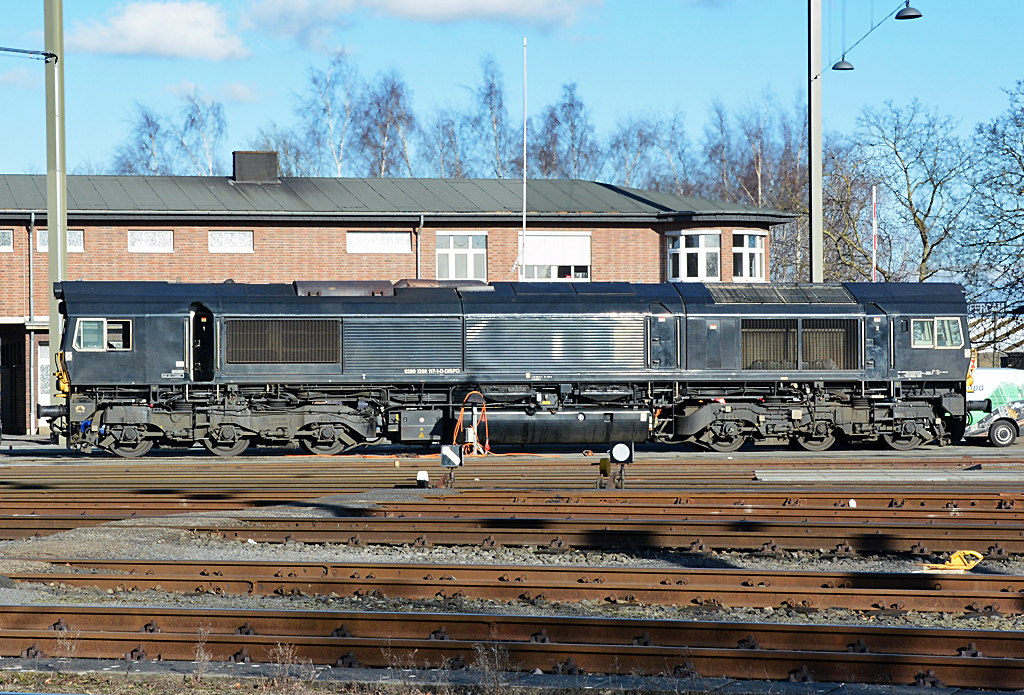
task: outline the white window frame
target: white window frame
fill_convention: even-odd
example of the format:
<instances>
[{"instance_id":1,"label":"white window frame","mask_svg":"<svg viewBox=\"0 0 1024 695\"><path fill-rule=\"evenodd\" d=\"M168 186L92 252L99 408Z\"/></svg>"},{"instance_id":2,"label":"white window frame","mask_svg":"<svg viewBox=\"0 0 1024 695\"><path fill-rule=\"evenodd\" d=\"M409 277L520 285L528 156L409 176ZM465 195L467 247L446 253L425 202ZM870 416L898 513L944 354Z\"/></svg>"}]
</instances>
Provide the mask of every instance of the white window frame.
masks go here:
<instances>
[{"instance_id":1,"label":"white window frame","mask_svg":"<svg viewBox=\"0 0 1024 695\"><path fill-rule=\"evenodd\" d=\"M96 317L83 317L76 320L75 331L73 341L73 347L76 352L80 352L131 351L134 345L133 334L133 321L130 319L111 319ZM98 348L93 347L87 348L81 346L82 330L84 322L99 322L102 327L102 347ZM123 324L127 324L128 336L128 347L119 347L121 348L110 347L108 343L108 322L113 322Z\"/></svg>"},{"instance_id":2,"label":"white window frame","mask_svg":"<svg viewBox=\"0 0 1024 695\"><path fill-rule=\"evenodd\" d=\"M160 229L162 230L127 230L127 251L130 253L174 253L174 230ZM170 246L161 245L159 246L141 243L142 237L134 237L135 243L133 243L133 235L153 233L154 232L163 232L170 235Z\"/></svg>"},{"instance_id":3,"label":"white window frame","mask_svg":"<svg viewBox=\"0 0 1024 695\"><path fill-rule=\"evenodd\" d=\"M964 345L964 327L959 317L950 317L923 318L912 318L910 327L911 345L912 349L961 349ZM950 345L938 346L938 321L955 321L959 328L960 342L956 345ZM927 345L917 343L914 338L914 323L922 323L931 324L931 342Z\"/></svg>"},{"instance_id":4,"label":"white window frame","mask_svg":"<svg viewBox=\"0 0 1024 695\"><path fill-rule=\"evenodd\" d=\"M67 232L67 253L84 253L84 230L70 229ZM48 237L48 229L37 229L36 234L37 252L46 253L49 251Z\"/></svg>"},{"instance_id":5,"label":"white window frame","mask_svg":"<svg viewBox=\"0 0 1024 695\"><path fill-rule=\"evenodd\" d=\"M487 255L487 230L436 230L435 235L435 274L438 280L451 280L462 279L487 281L488 276ZM456 256L465 256L467 265L467 278L456 278ZM464 249L457 249L453 247L454 237L467 236L468 247ZM446 257L448 272L446 277L441 276L441 257ZM477 259L482 259L483 269L483 277L477 277ZM442 248L438 242L441 237L451 237L447 242L449 248ZM483 248L476 248L478 241L474 241L474 237L483 237Z\"/></svg>"},{"instance_id":6,"label":"white window frame","mask_svg":"<svg viewBox=\"0 0 1024 695\"><path fill-rule=\"evenodd\" d=\"M78 352L104 352L106 349L106 319L98 317L81 317L76 320L75 332L73 342L74 349ZM86 322L96 323L97 321L101 326L102 336L101 343L101 347L82 347L82 339L83 329Z\"/></svg>"},{"instance_id":7,"label":"white window frame","mask_svg":"<svg viewBox=\"0 0 1024 695\"><path fill-rule=\"evenodd\" d=\"M254 253L254 232L249 230L208 230L208 253L234 254L250 254ZM219 239L222 241L229 239L241 239L241 235L246 235L248 241L248 245L231 246L215 243L215 239ZM225 235L236 235L230 237Z\"/></svg>"},{"instance_id":8,"label":"white window frame","mask_svg":"<svg viewBox=\"0 0 1024 695\"><path fill-rule=\"evenodd\" d=\"M722 273L721 231L716 229L705 230L680 230L666 233L667 249L667 265L666 276L670 282L720 282ZM717 266L718 274L710 277L707 272L708 255L717 255L718 259ZM688 256L695 257L697 276L691 276L687 274ZM687 237L696 237L696 246L686 247ZM677 263L678 273L673 274L673 262ZM713 239L717 240L717 245L712 245Z\"/></svg>"},{"instance_id":9,"label":"white window frame","mask_svg":"<svg viewBox=\"0 0 1024 695\"><path fill-rule=\"evenodd\" d=\"M411 233L398 231L375 232L361 231L347 231L346 236L346 252L350 254L380 254L389 255L412 254Z\"/></svg>"},{"instance_id":10,"label":"white window frame","mask_svg":"<svg viewBox=\"0 0 1024 695\"><path fill-rule=\"evenodd\" d=\"M0 242L0 252L13 252L14 248L14 229L0 229L0 234L6 233L10 238L10 243Z\"/></svg>"},{"instance_id":11,"label":"white window frame","mask_svg":"<svg viewBox=\"0 0 1024 695\"><path fill-rule=\"evenodd\" d=\"M588 230L539 230L527 230L525 237L520 231L520 239L523 251L522 261L520 265L519 276L520 281L529 282L593 282L593 265L592 232ZM533 264L529 262L527 247L528 239L535 239L542 237L574 237L587 239L587 264L563 263ZM569 277L558 277L559 268L569 268ZM550 277L538 277L539 272L546 272Z\"/></svg>"},{"instance_id":12,"label":"white window frame","mask_svg":"<svg viewBox=\"0 0 1024 695\"><path fill-rule=\"evenodd\" d=\"M733 281L737 283L756 283L767 282L766 263L767 233L761 230L738 229L733 231ZM743 245L738 247L735 243L737 236L743 237ZM739 275L737 273L736 256L740 256L741 263ZM756 271L754 276L749 275L752 263ZM757 240L754 247L750 247L750 242L752 238Z\"/></svg>"}]
</instances>

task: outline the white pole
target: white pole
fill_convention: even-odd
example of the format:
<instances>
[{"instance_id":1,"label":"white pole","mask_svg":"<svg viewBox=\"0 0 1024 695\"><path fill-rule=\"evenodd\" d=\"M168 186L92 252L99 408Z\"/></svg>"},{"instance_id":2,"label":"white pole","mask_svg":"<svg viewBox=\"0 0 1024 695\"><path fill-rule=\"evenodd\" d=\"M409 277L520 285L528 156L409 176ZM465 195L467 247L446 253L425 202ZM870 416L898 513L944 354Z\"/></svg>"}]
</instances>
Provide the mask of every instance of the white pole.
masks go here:
<instances>
[{"instance_id":1,"label":"white pole","mask_svg":"<svg viewBox=\"0 0 1024 695\"><path fill-rule=\"evenodd\" d=\"M522 263L526 232L527 192L527 50L526 36L524 37L523 48L523 158L522 227L522 233L519 242L517 265L518 279L524 279Z\"/></svg>"},{"instance_id":2,"label":"white pole","mask_svg":"<svg viewBox=\"0 0 1024 695\"><path fill-rule=\"evenodd\" d=\"M809 250L808 257L811 283L819 283L824 281L823 268L823 179L821 102L822 98L821 35L821 0L808 0L809 36L808 46L809 100L808 126L809 130Z\"/></svg>"},{"instance_id":3,"label":"white pole","mask_svg":"<svg viewBox=\"0 0 1024 695\"><path fill-rule=\"evenodd\" d=\"M876 282L877 254L877 223L876 198L877 186L873 184L872 189L872 282Z\"/></svg>"}]
</instances>

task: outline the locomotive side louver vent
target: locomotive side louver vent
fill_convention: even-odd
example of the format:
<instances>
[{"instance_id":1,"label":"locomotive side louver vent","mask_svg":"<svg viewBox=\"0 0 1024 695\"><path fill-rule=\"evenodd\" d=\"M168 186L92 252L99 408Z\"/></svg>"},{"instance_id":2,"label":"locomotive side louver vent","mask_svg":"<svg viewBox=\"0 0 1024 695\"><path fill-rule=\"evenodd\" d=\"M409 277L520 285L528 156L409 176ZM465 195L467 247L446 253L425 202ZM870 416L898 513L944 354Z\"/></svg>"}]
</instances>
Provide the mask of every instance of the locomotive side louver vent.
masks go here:
<instances>
[{"instance_id":1,"label":"locomotive side louver vent","mask_svg":"<svg viewBox=\"0 0 1024 695\"><path fill-rule=\"evenodd\" d=\"M393 318L353 318L344 320L344 341L345 349L344 372L351 373L443 374L460 372L462 368L462 322L460 318L448 317L397 317Z\"/></svg>"},{"instance_id":2,"label":"locomotive side louver vent","mask_svg":"<svg viewBox=\"0 0 1024 695\"><path fill-rule=\"evenodd\" d=\"M548 316L522 316L466 317L466 361L468 370L549 373L584 372L590 374L644 369L645 365L645 318L638 316L583 316L576 317Z\"/></svg>"},{"instance_id":3,"label":"locomotive side louver vent","mask_svg":"<svg viewBox=\"0 0 1024 695\"><path fill-rule=\"evenodd\" d=\"M226 362L233 364L327 364L340 362L340 322L336 320L302 320L269 319L265 320L227 320L226 325Z\"/></svg>"}]
</instances>

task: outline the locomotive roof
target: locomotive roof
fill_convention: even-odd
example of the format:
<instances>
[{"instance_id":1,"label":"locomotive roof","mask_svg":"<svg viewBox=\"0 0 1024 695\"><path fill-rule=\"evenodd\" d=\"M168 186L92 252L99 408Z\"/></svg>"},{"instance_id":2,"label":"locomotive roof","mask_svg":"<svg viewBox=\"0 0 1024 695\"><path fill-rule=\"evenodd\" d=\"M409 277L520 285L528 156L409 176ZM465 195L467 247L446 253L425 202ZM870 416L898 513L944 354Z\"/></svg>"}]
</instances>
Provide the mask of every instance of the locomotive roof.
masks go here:
<instances>
[{"instance_id":1,"label":"locomotive roof","mask_svg":"<svg viewBox=\"0 0 1024 695\"><path fill-rule=\"evenodd\" d=\"M870 304L887 313L914 314L966 314L966 301L961 286L947 283L883 283L730 285L691 283L638 284L622 283L495 283L462 287L394 287L386 298L345 294L334 296L300 296L302 283L287 284L128 282L75 281L55 284L55 293L67 303L70 314L82 316L102 305L105 315L122 312L132 315L188 312L192 302L201 302L214 312L287 314L302 306L302 313L333 313L338 306L374 313L460 314L463 303L477 311L515 311L521 307L575 307L600 312L627 306L632 310L636 303L660 304L670 311L679 311L683 304L704 314L713 307L724 313L734 314L750 307L761 307L754 313L776 313L802 307L832 312ZM387 282L367 283L375 292Z\"/></svg>"}]
</instances>

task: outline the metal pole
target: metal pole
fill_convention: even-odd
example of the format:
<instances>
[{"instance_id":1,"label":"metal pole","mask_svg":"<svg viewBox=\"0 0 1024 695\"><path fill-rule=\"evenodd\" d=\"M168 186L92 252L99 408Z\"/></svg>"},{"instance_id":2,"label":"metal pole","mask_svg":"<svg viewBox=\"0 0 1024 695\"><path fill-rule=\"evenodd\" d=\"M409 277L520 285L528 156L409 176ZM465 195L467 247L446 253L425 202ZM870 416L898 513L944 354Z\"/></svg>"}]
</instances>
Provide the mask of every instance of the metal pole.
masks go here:
<instances>
[{"instance_id":1,"label":"metal pole","mask_svg":"<svg viewBox=\"0 0 1024 695\"><path fill-rule=\"evenodd\" d=\"M522 264L525 242L526 231L527 193L527 40L524 36L523 49L523 181L522 204L522 232L519 242L517 265L518 279L523 279L525 275Z\"/></svg>"},{"instance_id":2,"label":"metal pole","mask_svg":"<svg viewBox=\"0 0 1024 695\"><path fill-rule=\"evenodd\" d=\"M53 57L46 60L47 183L47 200L48 260L50 284L61 281L67 276L67 251L66 229L67 225L63 70L64 58L62 0L44 0L45 48ZM57 302L50 291L49 296L49 338L51 375L57 371L56 354L60 348L61 320ZM51 379L51 404L55 404L58 396L55 379Z\"/></svg>"},{"instance_id":3,"label":"metal pole","mask_svg":"<svg viewBox=\"0 0 1024 695\"><path fill-rule=\"evenodd\" d=\"M877 223L876 200L877 186L873 184L872 189L872 282L876 282L877 256Z\"/></svg>"},{"instance_id":4,"label":"metal pole","mask_svg":"<svg viewBox=\"0 0 1024 695\"><path fill-rule=\"evenodd\" d=\"M421 279L421 251L422 235L424 224L424 215L419 215L419 227L415 234L416 238L416 279ZM435 271L435 278L436 276L436 269Z\"/></svg>"},{"instance_id":5,"label":"metal pole","mask_svg":"<svg viewBox=\"0 0 1024 695\"><path fill-rule=\"evenodd\" d=\"M810 282L823 282L823 187L821 93L821 0L808 0L809 32L809 124L809 258Z\"/></svg>"}]
</instances>

